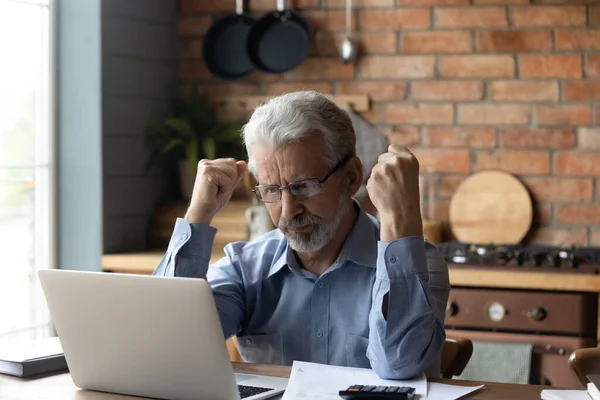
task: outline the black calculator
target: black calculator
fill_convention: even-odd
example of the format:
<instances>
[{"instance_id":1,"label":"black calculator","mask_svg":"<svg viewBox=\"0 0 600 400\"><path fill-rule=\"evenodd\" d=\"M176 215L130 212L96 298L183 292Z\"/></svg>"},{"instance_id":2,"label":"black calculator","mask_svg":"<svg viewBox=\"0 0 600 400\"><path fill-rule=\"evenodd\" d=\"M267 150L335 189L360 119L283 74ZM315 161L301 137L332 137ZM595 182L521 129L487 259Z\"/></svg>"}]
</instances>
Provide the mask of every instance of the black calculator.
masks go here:
<instances>
[{"instance_id":1,"label":"black calculator","mask_svg":"<svg viewBox=\"0 0 600 400\"><path fill-rule=\"evenodd\" d=\"M353 385L347 389L339 392L340 397L346 400L382 400L386 399L393 400L412 400L415 393L415 388L412 387L388 386Z\"/></svg>"}]
</instances>

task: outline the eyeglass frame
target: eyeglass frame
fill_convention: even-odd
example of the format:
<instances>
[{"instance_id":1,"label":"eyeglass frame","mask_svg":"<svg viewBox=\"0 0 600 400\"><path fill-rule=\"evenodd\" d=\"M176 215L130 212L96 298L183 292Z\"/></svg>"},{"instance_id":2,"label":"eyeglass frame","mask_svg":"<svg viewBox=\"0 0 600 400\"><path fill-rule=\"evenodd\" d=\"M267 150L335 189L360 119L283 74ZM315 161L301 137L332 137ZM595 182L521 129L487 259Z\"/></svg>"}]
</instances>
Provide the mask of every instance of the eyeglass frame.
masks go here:
<instances>
[{"instance_id":1,"label":"eyeglass frame","mask_svg":"<svg viewBox=\"0 0 600 400\"><path fill-rule=\"evenodd\" d=\"M254 192L258 200L265 203L271 203L271 204L280 202L282 200L282 196L283 190L289 189L293 185L301 183L313 181L317 181L319 185L319 192L305 198L314 197L322 192L322 188L321 185L330 177L344 166L354 155L350 154L343 158L340 162L336 164L333 168L323 179L313 178L307 179L291 182L287 185L282 187L275 185L257 185L250 191ZM279 189L278 194L279 192L278 200L274 201L266 201L261 198L262 197L257 190L260 187L270 187Z\"/></svg>"}]
</instances>

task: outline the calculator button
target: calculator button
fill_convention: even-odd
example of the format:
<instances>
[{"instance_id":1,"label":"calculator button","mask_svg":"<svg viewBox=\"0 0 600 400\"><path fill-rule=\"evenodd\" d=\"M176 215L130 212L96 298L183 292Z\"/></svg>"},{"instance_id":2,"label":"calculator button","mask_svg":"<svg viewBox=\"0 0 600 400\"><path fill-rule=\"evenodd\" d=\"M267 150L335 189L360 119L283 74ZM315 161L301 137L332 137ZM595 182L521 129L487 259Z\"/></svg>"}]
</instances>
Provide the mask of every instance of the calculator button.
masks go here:
<instances>
[{"instance_id":1,"label":"calculator button","mask_svg":"<svg viewBox=\"0 0 600 400\"><path fill-rule=\"evenodd\" d=\"M370 392L372 391L377 387L375 386L366 385L365 387L364 385L361 391L362 392Z\"/></svg>"},{"instance_id":2,"label":"calculator button","mask_svg":"<svg viewBox=\"0 0 600 400\"><path fill-rule=\"evenodd\" d=\"M386 386L378 386L371 392L385 392L387 388Z\"/></svg>"},{"instance_id":3,"label":"calculator button","mask_svg":"<svg viewBox=\"0 0 600 400\"><path fill-rule=\"evenodd\" d=\"M391 386L386 389L386 392L397 392L400 388L396 386Z\"/></svg>"},{"instance_id":4,"label":"calculator button","mask_svg":"<svg viewBox=\"0 0 600 400\"><path fill-rule=\"evenodd\" d=\"M363 385L353 385L347 389L347 391L356 392L360 391L363 387Z\"/></svg>"}]
</instances>

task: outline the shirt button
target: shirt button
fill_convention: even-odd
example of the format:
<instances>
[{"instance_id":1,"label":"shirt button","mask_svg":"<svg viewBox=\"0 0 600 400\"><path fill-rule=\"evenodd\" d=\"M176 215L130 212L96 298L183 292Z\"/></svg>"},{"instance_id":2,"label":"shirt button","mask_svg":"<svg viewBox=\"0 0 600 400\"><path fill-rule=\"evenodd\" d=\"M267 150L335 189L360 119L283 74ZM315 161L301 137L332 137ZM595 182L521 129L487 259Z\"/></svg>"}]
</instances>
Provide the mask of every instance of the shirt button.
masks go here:
<instances>
[{"instance_id":1,"label":"shirt button","mask_svg":"<svg viewBox=\"0 0 600 400\"><path fill-rule=\"evenodd\" d=\"M188 237L187 234L184 234L180 236L181 240L187 240Z\"/></svg>"},{"instance_id":2,"label":"shirt button","mask_svg":"<svg viewBox=\"0 0 600 400\"><path fill-rule=\"evenodd\" d=\"M393 256L392 255L389 259L390 264L391 263L394 263L398 260Z\"/></svg>"},{"instance_id":3,"label":"shirt button","mask_svg":"<svg viewBox=\"0 0 600 400\"><path fill-rule=\"evenodd\" d=\"M318 288L323 288L324 284L323 282L319 282L318 284Z\"/></svg>"},{"instance_id":4,"label":"shirt button","mask_svg":"<svg viewBox=\"0 0 600 400\"><path fill-rule=\"evenodd\" d=\"M319 338L321 338L323 335L322 331L320 329L316 331L316 336Z\"/></svg>"},{"instance_id":5,"label":"shirt button","mask_svg":"<svg viewBox=\"0 0 600 400\"><path fill-rule=\"evenodd\" d=\"M250 339L246 339L245 341L246 345L250 345L252 344L252 340Z\"/></svg>"}]
</instances>

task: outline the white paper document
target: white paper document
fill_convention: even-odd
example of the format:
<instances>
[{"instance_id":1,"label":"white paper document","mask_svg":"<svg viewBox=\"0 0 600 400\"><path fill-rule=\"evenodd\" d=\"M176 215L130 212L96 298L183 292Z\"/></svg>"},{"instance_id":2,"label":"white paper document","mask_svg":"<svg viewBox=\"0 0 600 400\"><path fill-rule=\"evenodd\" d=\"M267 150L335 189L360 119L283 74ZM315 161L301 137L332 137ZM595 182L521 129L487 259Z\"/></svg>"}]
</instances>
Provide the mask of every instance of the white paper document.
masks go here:
<instances>
[{"instance_id":1,"label":"white paper document","mask_svg":"<svg viewBox=\"0 0 600 400\"><path fill-rule=\"evenodd\" d=\"M353 385L405 386L415 387L415 394L420 395L423 400L427 395L427 382L424 374L415 379L403 381L381 379L370 369L343 367L295 361L293 364L288 386L281 400L295 400L299 399L320 400L340 400L339 391L344 390Z\"/></svg>"},{"instance_id":2,"label":"white paper document","mask_svg":"<svg viewBox=\"0 0 600 400\"><path fill-rule=\"evenodd\" d=\"M547 389L541 391L541 399L544 400L590 400L592 399L588 394L586 390L557 390Z\"/></svg>"},{"instance_id":3,"label":"white paper document","mask_svg":"<svg viewBox=\"0 0 600 400\"><path fill-rule=\"evenodd\" d=\"M427 400L453 400L458 399L471 393L483 387L485 385L473 386L460 386L444 384L433 382L429 384L427 398Z\"/></svg>"}]
</instances>

